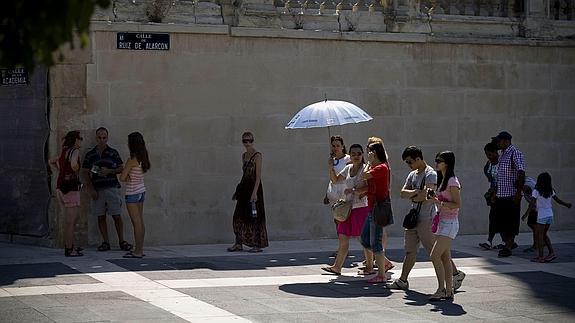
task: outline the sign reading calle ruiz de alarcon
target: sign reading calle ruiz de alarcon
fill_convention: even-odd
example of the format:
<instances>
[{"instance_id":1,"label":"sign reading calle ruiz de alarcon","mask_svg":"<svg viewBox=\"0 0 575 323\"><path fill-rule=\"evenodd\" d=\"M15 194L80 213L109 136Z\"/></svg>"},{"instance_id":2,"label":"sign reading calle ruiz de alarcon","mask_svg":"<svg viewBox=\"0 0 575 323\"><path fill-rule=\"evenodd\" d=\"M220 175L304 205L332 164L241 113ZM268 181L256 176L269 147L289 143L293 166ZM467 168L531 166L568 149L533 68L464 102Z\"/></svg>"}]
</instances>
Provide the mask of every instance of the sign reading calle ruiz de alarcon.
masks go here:
<instances>
[{"instance_id":1,"label":"sign reading calle ruiz de alarcon","mask_svg":"<svg viewBox=\"0 0 575 323\"><path fill-rule=\"evenodd\" d=\"M117 34L117 49L136 50L169 50L170 46L170 35L163 33L139 33L121 32Z\"/></svg>"},{"instance_id":2,"label":"sign reading calle ruiz de alarcon","mask_svg":"<svg viewBox=\"0 0 575 323\"><path fill-rule=\"evenodd\" d=\"M0 85L25 85L29 83L28 71L24 68L15 68L13 69L0 69Z\"/></svg>"}]
</instances>

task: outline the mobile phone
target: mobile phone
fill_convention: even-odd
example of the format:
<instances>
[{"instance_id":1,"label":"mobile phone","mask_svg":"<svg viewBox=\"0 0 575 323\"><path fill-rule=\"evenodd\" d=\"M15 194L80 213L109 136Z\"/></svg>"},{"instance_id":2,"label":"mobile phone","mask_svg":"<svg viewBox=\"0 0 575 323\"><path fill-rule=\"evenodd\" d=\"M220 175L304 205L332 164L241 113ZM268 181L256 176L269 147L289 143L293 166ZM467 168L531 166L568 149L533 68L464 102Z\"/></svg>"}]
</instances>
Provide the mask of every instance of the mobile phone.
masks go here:
<instances>
[{"instance_id":1,"label":"mobile phone","mask_svg":"<svg viewBox=\"0 0 575 323\"><path fill-rule=\"evenodd\" d=\"M431 189L428 189L427 192L427 199L433 199L435 195L435 191Z\"/></svg>"}]
</instances>

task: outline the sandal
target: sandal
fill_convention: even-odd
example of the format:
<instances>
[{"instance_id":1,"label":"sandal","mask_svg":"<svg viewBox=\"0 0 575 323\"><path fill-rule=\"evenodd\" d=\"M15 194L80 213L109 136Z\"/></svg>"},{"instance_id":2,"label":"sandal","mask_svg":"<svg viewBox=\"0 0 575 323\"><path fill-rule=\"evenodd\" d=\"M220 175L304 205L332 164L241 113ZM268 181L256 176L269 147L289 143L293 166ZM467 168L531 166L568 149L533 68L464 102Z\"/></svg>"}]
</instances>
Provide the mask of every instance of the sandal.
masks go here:
<instances>
[{"instance_id":1,"label":"sandal","mask_svg":"<svg viewBox=\"0 0 575 323\"><path fill-rule=\"evenodd\" d=\"M441 288L434 293L434 294L429 297L429 301L439 301L447 298L447 294L445 289Z\"/></svg>"},{"instance_id":2,"label":"sandal","mask_svg":"<svg viewBox=\"0 0 575 323\"><path fill-rule=\"evenodd\" d=\"M545 258L539 257L534 257L536 258L532 258L531 261L532 262L540 263L544 263L545 262Z\"/></svg>"},{"instance_id":3,"label":"sandal","mask_svg":"<svg viewBox=\"0 0 575 323\"><path fill-rule=\"evenodd\" d=\"M102 244L96 249L99 251L109 251L111 249L110 246L109 242L102 242Z\"/></svg>"},{"instance_id":4,"label":"sandal","mask_svg":"<svg viewBox=\"0 0 575 323\"><path fill-rule=\"evenodd\" d=\"M385 283L387 281L387 277L385 276L381 276L377 275L366 281L369 283Z\"/></svg>"},{"instance_id":5,"label":"sandal","mask_svg":"<svg viewBox=\"0 0 575 323\"><path fill-rule=\"evenodd\" d=\"M331 274L340 275L341 275L341 272L339 272L335 271L332 267L322 267L321 269Z\"/></svg>"},{"instance_id":6,"label":"sandal","mask_svg":"<svg viewBox=\"0 0 575 323\"><path fill-rule=\"evenodd\" d=\"M121 250L125 251L129 251L134 247L126 241L123 241L119 243L119 246Z\"/></svg>"},{"instance_id":7,"label":"sandal","mask_svg":"<svg viewBox=\"0 0 575 323\"><path fill-rule=\"evenodd\" d=\"M72 248L65 248L65 257L78 257L83 256L83 253L82 253L76 249L72 246Z\"/></svg>"},{"instance_id":8,"label":"sandal","mask_svg":"<svg viewBox=\"0 0 575 323\"><path fill-rule=\"evenodd\" d=\"M123 258L133 258L140 259L144 257L145 255L143 254L140 256L133 254L131 251L129 252L124 255L123 254Z\"/></svg>"},{"instance_id":9,"label":"sandal","mask_svg":"<svg viewBox=\"0 0 575 323\"><path fill-rule=\"evenodd\" d=\"M395 267L391 262L387 262L385 265L385 272L387 272Z\"/></svg>"},{"instance_id":10,"label":"sandal","mask_svg":"<svg viewBox=\"0 0 575 323\"><path fill-rule=\"evenodd\" d=\"M230 252L243 251L243 249L241 245L235 244L231 247L227 248L227 251Z\"/></svg>"},{"instance_id":11,"label":"sandal","mask_svg":"<svg viewBox=\"0 0 575 323\"><path fill-rule=\"evenodd\" d=\"M544 258L544 262L549 263L547 262L551 262L556 259L557 259L557 256L554 254L550 254Z\"/></svg>"}]
</instances>

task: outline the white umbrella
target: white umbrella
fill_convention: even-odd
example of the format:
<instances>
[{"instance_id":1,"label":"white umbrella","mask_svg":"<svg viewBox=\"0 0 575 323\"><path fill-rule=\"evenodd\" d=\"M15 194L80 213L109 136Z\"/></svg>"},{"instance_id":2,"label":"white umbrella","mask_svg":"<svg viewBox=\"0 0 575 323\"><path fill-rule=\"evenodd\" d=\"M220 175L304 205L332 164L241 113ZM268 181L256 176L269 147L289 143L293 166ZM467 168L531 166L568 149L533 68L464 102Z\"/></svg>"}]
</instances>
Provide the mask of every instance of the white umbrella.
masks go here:
<instances>
[{"instance_id":1,"label":"white umbrella","mask_svg":"<svg viewBox=\"0 0 575 323\"><path fill-rule=\"evenodd\" d=\"M327 127L329 133L329 127L353 123L357 123L369 121L373 119L370 115L354 104L344 101L334 101L325 99L326 100L309 105L300 110L288 123L284 129L299 129L308 128Z\"/></svg>"}]
</instances>

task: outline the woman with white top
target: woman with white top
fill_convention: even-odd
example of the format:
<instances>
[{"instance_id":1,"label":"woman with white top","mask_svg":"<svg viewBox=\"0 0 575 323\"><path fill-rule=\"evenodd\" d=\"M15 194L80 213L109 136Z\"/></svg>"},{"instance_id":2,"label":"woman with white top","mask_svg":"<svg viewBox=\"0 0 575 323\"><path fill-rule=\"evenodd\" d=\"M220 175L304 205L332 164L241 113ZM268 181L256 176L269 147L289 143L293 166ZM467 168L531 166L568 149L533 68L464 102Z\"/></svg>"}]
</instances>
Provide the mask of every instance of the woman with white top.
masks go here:
<instances>
[{"instance_id":1,"label":"woman with white top","mask_svg":"<svg viewBox=\"0 0 575 323\"><path fill-rule=\"evenodd\" d=\"M345 221L337 223L337 230L339 242L339 246L334 265L327 267L321 269L332 274L340 275L341 271L349 250L349 239L353 237L359 237L364 223L369 213L367 195L359 196L354 194L355 190L363 187L367 184L363 178L365 170L365 165L363 157L363 150L360 144L353 144L350 148L351 163L344 167L340 173L336 174L332 166L329 170L330 174L330 178L332 182L341 182L345 185L345 189L349 194L344 194L346 200L352 201L352 209L350 215Z\"/></svg>"},{"instance_id":2,"label":"woman with white top","mask_svg":"<svg viewBox=\"0 0 575 323\"><path fill-rule=\"evenodd\" d=\"M331 152L330 157L328 161L329 165L334 169L335 174L339 174L350 161L350 156L347 154L344 142L342 137L338 135L331 137L330 141L331 147ZM345 189L345 183L341 180L336 181L330 180L328 187L326 196L324 199L324 204L334 204L336 201L345 197L344 191Z\"/></svg>"},{"instance_id":3,"label":"woman with white top","mask_svg":"<svg viewBox=\"0 0 575 323\"><path fill-rule=\"evenodd\" d=\"M126 163L124 168L120 176L120 180L126 183L126 190L125 195L126 205L134 230L134 237L135 243L134 250L127 253L123 258L141 258L144 256L143 249L143 245L145 230L143 219L143 205L146 193L146 188L144 182L144 175L150 168L150 163L143 136L138 132L133 132L128 137L128 145L130 153L130 157Z\"/></svg>"}]
</instances>

